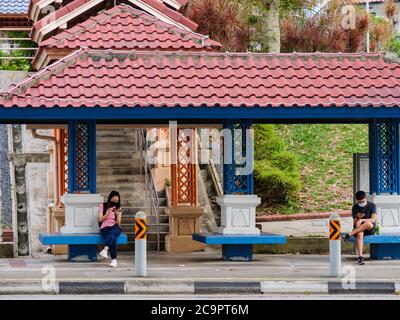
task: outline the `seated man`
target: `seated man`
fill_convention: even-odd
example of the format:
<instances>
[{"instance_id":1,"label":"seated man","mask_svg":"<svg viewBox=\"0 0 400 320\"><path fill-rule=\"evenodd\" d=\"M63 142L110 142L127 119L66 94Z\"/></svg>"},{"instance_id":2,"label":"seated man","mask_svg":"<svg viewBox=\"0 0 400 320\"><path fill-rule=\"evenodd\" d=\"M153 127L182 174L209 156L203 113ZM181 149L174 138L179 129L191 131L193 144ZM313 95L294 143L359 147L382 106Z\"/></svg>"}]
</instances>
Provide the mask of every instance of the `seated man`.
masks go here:
<instances>
[{"instance_id":1,"label":"seated man","mask_svg":"<svg viewBox=\"0 0 400 320\"><path fill-rule=\"evenodd\" d=\"M350 236L355 236L357 240L357 249L358 255L357 262L360 266L364 264L362 253L363 249L363 240L364 236L372 235L375 234L376 230L377 212L375 204L367 201L366 197L366 193L363 191L358 191L355 196L357 203L352 207L353 227L353 231L348 234L345 234L342 236L344 240L348 240Z\"/></svg>"}]
</instances>

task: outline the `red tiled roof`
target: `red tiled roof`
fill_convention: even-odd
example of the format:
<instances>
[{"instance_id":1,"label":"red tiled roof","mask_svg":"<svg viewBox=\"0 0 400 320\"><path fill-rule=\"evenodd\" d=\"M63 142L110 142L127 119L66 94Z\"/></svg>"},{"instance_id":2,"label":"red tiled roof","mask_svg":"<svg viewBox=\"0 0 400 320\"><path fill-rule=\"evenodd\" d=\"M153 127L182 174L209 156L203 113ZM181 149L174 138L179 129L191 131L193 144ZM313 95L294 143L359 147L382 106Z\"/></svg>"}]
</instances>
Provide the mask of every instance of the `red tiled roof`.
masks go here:
<instances>
[{"instance_id":1,"label":"red tiled roof","mask_svg":"<svg viewBox=\"0 0 400 320\"><path fill-rule=\"evenodd\" d=\"M170 19L183 26L193 31L197 29L198 25L184 16L183 14L170 8L163 3L156 0L140 0L144 5L151 8L155 10L162 15L166 16ZM80 8L92 0L74 0L67 5L51 13L51 18L49 15L40 20L33 24L32 30L30 35L33 40L37 32L45 26L52 22L56 21ZM134 0L127 0L134 4Z\"/></svg>"},{"instance_id":2,"label":"red tiled roof","mask_svg":"<svg viewBox=\"0 0 400 320\"><path fill-rule=\"evenodd\" d=\"M249 53L237 54L193 52L145 52L99 51L82 49L59 61L10 89L1 96L0 105L7 107L15 106L52 107L56 106L93 107L91 106L114 107L126 106L131 107L165 106L172 107L200 106L209 107L290 107L294 106L309 107L321 106L326 107L381 106L392 107L400 105L400 65L386 60L382 54L255 54Z\"/></svg>"},{"instance_id":3,"label":"red tiled roof","mask_svg":"<svg viewBox=\"0 0 400 320\"><path fill-rule=\"evenodd\" d=\"M213 49L221 47L221 44L212 40L205 36L179 28L164 22L142 11L133 8L127 5L121 4L97 15L77 25L42 42L39 47L66 49L72 49L76 50L85 47L95 49L111 49L142 50L165 49L173 50L178 49L186 50L189 49Z\"/></svg>"}]
</instances>

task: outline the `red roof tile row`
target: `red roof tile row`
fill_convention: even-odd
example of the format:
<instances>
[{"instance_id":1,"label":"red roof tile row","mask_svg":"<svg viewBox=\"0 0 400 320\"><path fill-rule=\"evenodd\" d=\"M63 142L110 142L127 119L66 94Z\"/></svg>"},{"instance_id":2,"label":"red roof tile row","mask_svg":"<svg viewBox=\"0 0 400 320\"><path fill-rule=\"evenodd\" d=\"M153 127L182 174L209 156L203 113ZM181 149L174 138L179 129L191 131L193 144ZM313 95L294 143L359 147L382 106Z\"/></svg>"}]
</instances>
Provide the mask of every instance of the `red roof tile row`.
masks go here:
<instances>
[{"instance_id":1,"label":"red roof tile row","mask_svg":"<svg viewBox=\"0 0 400 320\"><path fill-rule=\"evenodd\" d=\"M381 54L262 54L235 54L192 52L168 52L164 51L136 52L80 50L43 70L2 94L0 105L5 107L18 106L49 107L59 106L90 107L94 106L111 107L145 107L152 106L185 107L190 106L225 107L229 106L242 107L290 107L294 106L311 107L319 106L332 107L375 106L400 107L400 64L388 61Z\"/></svg>"},{"instance_id":2,"label":"red roof tile row","mask_svg":"<svg viewBox=\"0 0 400 320\"><path fill-rule=\"evenodd\" d=\"M163 22L156 18L142 11L136 10L130 6L121 4L97 15L77 25L42 42L39 47L66 49L79 49L83 47L95 49L130 49L140 50L165 49L173 50L178 49L215 49L221 47L221 44L208 38L209 37L185 30Z\"/></svg>"}]
</instances>

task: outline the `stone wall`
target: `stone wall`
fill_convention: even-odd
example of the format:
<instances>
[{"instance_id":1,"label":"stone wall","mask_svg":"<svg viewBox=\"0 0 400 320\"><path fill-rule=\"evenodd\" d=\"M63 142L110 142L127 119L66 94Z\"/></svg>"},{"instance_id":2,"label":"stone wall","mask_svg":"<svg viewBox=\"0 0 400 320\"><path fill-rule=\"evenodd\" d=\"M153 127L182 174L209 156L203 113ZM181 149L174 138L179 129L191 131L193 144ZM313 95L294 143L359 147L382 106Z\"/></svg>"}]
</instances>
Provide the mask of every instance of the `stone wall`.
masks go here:
<instances>
[{"instance_id":1,"label":"stone wall","mask_svg":"<svg viewBox=\"0 0 400 320\"><path fill-rule=\"evenodd\" d=\"M47 231L47 209L49 201L48 198L48 185L47 178L50 167L50 163L28 163L26 167L26 185L28 204L28 217L31 253L34 254L43 251L44 248L38 240L39 234ZM25 153L41 153L48 152L50 142L43 140L33 138L30 130L26 130L24 125L23 128L23 147ZM51 130L37 130L38 133L42 135L51 135Z\"/></svg>"},{"instance_id":2,"label":"stone wall","mask_svg":"<svg viewBox=\"0 0 400 320\"><path fill-rule=\"evenodd\" d=\"M6 240L2 239L1 234L4 228L12 227L13 222L12 219L12 214L13 208L11 201L11 177L10 166L8 159L9 148L8 147L9 143L8 128L6 124L0 123L0 199L0 242L5 241L12 241L13 235L10 233ZM0 71L0 90L6 90L10 85L18 82L27 76L27 71ZM10 254L9 249L13 247L12 243L7 244L7 254L2 256L6 256ZM10 252L13 253L14 249Z\"/></svg>"}]
</instances>

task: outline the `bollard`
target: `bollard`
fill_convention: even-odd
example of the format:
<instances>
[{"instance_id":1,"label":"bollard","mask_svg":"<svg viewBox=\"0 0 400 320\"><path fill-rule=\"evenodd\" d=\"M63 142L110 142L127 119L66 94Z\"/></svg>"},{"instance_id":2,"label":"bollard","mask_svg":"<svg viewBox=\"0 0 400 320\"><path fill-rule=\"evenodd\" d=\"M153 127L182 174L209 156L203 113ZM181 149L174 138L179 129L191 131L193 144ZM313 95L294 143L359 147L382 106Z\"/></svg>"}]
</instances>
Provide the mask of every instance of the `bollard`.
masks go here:
<instances>
[{"instance_id":1,"label":"bollard","mask_svg":"<svg viewBox=\"0 0 400 320\"><path fill-rule=\"evenodd\" d=\"M336 277L341 276L341 251L340 228L340 216L337 214L332 214L329 218L329 236L330 242L329 246L330 250L330 276L334 276Z\"/></svg>"},{"instance_id":2,"label":"bollard","mask_svg":"<svg viewBox=\"0 0 400 320\"><path fill-rule=\"evenodd\" d=\"M146 277L147 275L147 250L146 235L147 231L146 220L146 214L143 212L137 212L135 216L135 267L137 276Z\"/></svg>"}]
</instances>

